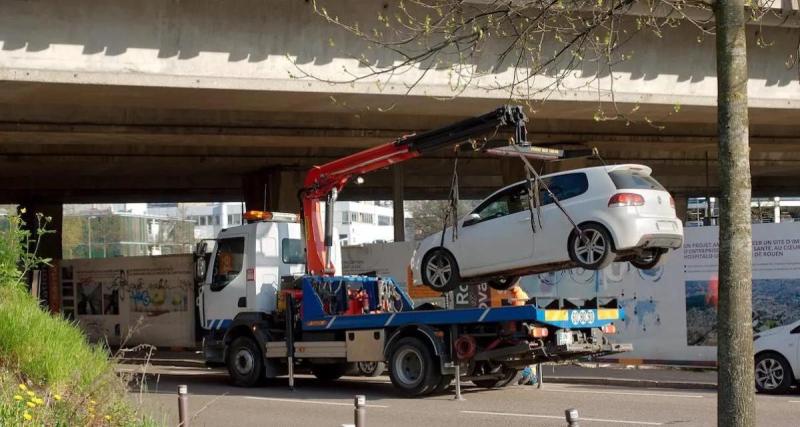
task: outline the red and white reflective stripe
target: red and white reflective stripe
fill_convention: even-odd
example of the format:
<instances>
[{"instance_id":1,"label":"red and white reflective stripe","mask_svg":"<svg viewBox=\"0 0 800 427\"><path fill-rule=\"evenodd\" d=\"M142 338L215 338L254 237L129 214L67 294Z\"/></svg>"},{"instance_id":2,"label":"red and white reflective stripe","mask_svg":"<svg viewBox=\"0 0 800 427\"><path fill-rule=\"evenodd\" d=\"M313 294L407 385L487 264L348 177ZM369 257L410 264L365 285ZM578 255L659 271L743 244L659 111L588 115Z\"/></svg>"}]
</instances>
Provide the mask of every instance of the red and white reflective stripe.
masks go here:
<instances>
[{"instance_id":1,"label":"red and white reflective stripe","mask_svg":"<svg viewBox=\"0 0 800 427\"><path fill-rule=\"evenodd\" d=\"M246 278L247 282L255 282L255 273L254 268L248 268L246 271Z\"/></svg>"}]
</instances>

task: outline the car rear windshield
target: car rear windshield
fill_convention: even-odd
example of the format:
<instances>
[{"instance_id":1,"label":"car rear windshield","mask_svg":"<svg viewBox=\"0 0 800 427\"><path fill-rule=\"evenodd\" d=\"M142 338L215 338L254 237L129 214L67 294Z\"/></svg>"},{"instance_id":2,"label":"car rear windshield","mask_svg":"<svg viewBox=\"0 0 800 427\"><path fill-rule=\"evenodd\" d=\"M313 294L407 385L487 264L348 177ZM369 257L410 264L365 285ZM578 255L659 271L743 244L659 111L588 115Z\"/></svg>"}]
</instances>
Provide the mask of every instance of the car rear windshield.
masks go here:
<instances>
[{"instance_id":1,"label":"car rear windshield","mask_svg":"<svg viewBox=\"0 0 800 427\"><path fill-rule=\"evenodd\" d=\"M615 170L608 173L614 183L617 189L649 189L666 191L661 184L649 175L634 170L626 169L621 170Z\"/></svg>"}]
</instances>

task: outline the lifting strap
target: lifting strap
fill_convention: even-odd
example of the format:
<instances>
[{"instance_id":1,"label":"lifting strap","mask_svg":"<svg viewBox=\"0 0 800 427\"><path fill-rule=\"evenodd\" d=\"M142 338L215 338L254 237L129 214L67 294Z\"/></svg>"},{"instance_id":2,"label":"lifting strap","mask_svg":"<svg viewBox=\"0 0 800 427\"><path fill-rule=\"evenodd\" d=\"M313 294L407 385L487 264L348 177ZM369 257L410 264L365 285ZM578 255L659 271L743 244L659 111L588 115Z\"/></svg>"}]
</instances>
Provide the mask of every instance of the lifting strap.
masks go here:
<instances>
[{"instance_id":1,"label":"lifting strap","mask_svg":"<svg viewBox=\"0 0 800 427\"><path fill-rule=\"evenodd\" d=\"M458 219L459 188L458 177L458 149L456 146L456 156L454 160L453 170L450 189L448 199L448 205L445 211L445 213L440 241L440 247L444 247L444 241L449 219L452 219L452 240L455 241L458 237L458 229L457 225Z\"/></svg>"},{"instance_id":2,"label":"lifting strap","mask_svg":"<svg viewBox=\"0 0 800 427\"><path fill-rule=\"evenodd\" d=\"M570 222L576 233L585 243L588 243L588 239L572 218L567 212L554 193L550 189L548 185L542 181L541 177L532 166L524 154L517 145L512 143L511 145L518 153L528 173L533 175L536 182L544 188L553 201L554 204L558 207L568 220ZM532 222L533 220L533 213L531 210Z\"/></svg>"}]
</instances>

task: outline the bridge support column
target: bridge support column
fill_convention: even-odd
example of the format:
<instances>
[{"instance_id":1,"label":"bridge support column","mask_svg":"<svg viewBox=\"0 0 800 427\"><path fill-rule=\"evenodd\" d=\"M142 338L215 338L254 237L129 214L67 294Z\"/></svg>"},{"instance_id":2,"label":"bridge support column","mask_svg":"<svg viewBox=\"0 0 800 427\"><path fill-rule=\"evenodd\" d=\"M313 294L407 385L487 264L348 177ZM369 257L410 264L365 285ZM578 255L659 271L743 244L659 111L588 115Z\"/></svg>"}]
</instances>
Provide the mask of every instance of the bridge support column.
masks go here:
<instances>
[{"instance_id":1,"label":"bridge support column","mask_svg":"<svg viewBox=\"0 0 800 427\"><path fill-rule=\"evenodd\" d=\"M404 201L404 170L402 165L398 164L393 166L393 214L394 236L394 242L400 242L405 241Z\"/></svg>"},{"instance_id":2,"label":"bridge support column","mask_svg":"<svg viewBox=\"0 0 800 427\"><path fill-rule=\"evenodd\" d=\"M247 210L271 210L280 212L295 213L300 213L300 202L298 198L298 191L302 188L304 173L298 170L274 168L276 169L267 169L244 176L242 184L242 192L245 205Z\"/></svg>"},{"instance_id":3,"label":"bridge support column","mask_svg":"<svg viewBox=\"0 0 800 427\"><path fill-rule=\"evenodd\" d=\"M676 214L677 218L681 220L684 224L687 220L688 202L688 196L685 194L672 194L675 204Z\"/></svg>"}]
</instances>

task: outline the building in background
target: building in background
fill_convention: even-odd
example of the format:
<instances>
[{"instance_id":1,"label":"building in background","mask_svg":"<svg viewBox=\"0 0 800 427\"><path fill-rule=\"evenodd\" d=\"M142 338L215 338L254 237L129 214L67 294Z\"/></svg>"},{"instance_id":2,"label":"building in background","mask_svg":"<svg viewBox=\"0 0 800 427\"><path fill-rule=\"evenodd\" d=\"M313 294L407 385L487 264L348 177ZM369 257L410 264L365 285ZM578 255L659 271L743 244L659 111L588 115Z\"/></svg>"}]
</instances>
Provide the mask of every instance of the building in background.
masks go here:
<instances>
[{"instance_id":1,"label":"building in background","mask_svg":"<svg viewBox=\"0 0 800 427\"><path fill-rule=\"evenodd\" d=\"M62 238L62 250L65 259L84 258L106 258L124 256L140 256L191 253L194 243L194 223L178 216L158 215L149 213L146 204L97 204L93 205L65 205Z\"/></svg>"},{"instance_id":2,"label":"building in background","mask_svg":"<svg viewBox=\"0 0 800 427\"><path fill-rule=\"evenodd\" d=\"M192 252L194 243L202 239L212 239L223 229L243 224L243 205L239 202L211 202L207 203L156 203L64 205L63 253L65 259L84 258L104 258L122 256L161 255ZM379 242L390 242L394 240L393 209L390 202L337 202L335 216L335 226L342 245L358 245ZM414 235L406 230L406 236Z\"/></svg>"}]
</instances>

